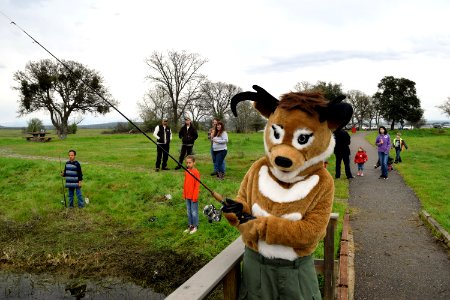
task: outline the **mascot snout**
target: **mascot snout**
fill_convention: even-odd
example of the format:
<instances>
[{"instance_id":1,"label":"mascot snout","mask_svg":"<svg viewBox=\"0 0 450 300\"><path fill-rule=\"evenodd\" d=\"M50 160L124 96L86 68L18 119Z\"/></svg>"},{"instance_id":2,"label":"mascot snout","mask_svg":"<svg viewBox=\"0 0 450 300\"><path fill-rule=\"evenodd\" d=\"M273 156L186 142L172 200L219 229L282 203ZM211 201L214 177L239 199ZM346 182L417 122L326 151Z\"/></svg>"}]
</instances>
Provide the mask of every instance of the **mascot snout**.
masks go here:
<instances>
[{"instance_id":1,"label":"mascot snout","mask_svg":"<svg viewBox=\"0 0 450 300\"><path fill-rule=\"evenodd\" d=\"M292 165L292 161L289 158L281 156L279 156L275 158L275 163L276 165L284 168L288 168Z\"/></svg>"}]
</instances>

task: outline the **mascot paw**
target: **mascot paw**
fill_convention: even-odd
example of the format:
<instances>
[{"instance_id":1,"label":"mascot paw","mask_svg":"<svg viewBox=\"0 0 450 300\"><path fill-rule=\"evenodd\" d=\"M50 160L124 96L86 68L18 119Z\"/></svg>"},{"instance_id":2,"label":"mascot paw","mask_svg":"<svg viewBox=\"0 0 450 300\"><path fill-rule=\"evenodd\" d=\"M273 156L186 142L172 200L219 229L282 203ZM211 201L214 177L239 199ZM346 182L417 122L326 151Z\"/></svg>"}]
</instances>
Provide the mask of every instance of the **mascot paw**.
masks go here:
<instances>
[{"instance_id":1,"label":"mascot paw","mask_svg":"<svg viewBox=\"0 0 450 300\"><path fill-rule=\"evenodd\" d=\"M225 213L224 211L223 216L226 218L230 225L234 226L234 227L238 226L240 222L239 221L238 217L233 213Z\"/></svg>"},{"instance_id":2,"label":"mascot paw","mask_svg":"<svg viewBox=\"0 0 450 300\"><path fill-rule=\"evenodd\" d=\"M238 226L239 231L241 232L242 238L245 244L256 250L258 249L258 240L264 240L265 236L266 218L256 218Z\"/></svg>"}]
</instances>

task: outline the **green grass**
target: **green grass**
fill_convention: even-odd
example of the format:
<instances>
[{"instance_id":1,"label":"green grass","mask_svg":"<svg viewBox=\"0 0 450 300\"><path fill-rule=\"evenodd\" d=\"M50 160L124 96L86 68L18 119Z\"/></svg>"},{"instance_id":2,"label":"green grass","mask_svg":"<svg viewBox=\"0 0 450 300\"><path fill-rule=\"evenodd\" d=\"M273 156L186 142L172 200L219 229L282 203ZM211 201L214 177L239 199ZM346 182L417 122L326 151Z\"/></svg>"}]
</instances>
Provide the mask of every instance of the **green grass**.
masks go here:
<instances>
[{"instance_id":1,"label":"green grass","mask_svg":"<svg viewBox=\"0 0 450 300\"><path fill-rule=\"evenodd\" d=\"M186 235L182 233L186 225L185 205L182 198L183 172L172 170L177 165L169 159L170 171L155 173L156 147L142 135L125 134L109 135L100 134L100 130L81 130L75 135L70 135L64 140L55 139L47 143L26 142L21 131L1 129L0 134L0 210L0 248L4 249L0 256L0 261L8 265L29 270L51 270L79 275L100 274L106 271L133 278L146 278L145 283L153 284L153 270L159 266L162 257L179 262L172 267L180 268L180 261L191 262L185 273L179 271L184 279L215 256L240 234L224 220L218 223L208 223L201 211L206 204L217 204L204 187L200 190L200 230L194 235ZM227 197L234 198L239 188L241 180L253 162L264 154L262 133L244 134L230 133L226 180L220 181L208 174L213 170L209 150L210 145L205 132L201 132L195 146L197 166L201 174L201 180L211 189ZM66 210L61 204L63 192L60 170L66 160L69 148L77 150L77 160L81 162L84 176L83 195L91 200L85 210ZM336 180L336 200L333 208L342 218L347 207L348 180ZM170 151L171 155L178 159L180 144L179 139L174 137ZM165 268L167 277L173 276L168 265L158 271L162 279ZM315 257L323 257L323 248L321 244L315 253ZM327 169L334 170L334 156ZM336 236L336 252L338 248L339 233ZM173 195L171 200L165 199L167 194ZM156 262L149 267L149 262L157 258ZM172 287L160 287L164 292ZM176 286L182 283L175 281L172 285ZM342 226L340 221L338 227L338 233Z\"/></svg>"},{"instance_id":2,"label":"green grass","mask_svg":"<svg viewBox=\"0 0 450 300\"><path fill-rule=\"evenodd\" d=\"M450 129L418 129L402 131L402 136L409 148L401 153L402 163L396 165L396 168L405 180L408 185L412 188L420 200L422 207L433 216L433 218L445 228L447 232L450 231L450 133ZM377 133L375 132L370 134L366 137L369 142L373 144ZM389 131L392 140L395 138L396 131ZM395 150L391 149L391 156L395 158Z\"/></svg>"}]
</instances>

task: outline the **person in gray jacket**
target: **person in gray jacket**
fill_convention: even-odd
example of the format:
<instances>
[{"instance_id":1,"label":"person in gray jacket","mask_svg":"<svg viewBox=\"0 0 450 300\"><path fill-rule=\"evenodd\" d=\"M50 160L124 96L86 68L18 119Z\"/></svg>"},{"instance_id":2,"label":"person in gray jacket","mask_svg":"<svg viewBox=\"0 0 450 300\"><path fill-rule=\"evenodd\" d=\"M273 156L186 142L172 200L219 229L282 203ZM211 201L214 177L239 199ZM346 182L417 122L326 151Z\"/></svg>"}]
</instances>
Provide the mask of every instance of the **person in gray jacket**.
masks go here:
<instances>
[{"instance_id":1,"label":"person in gray jacket","mask_svg":"<svg viewBox=\"0 0 450 300\"><path fill-rule=\"evenodd\" d=\"M224 161L227 154L227 150L228 136L224 126L223 122L219 121L216 126L217 130L212 138L212 144L215 169L218 172L217 177L223 181L225 172Z\"/></svg>"}]
</instances>

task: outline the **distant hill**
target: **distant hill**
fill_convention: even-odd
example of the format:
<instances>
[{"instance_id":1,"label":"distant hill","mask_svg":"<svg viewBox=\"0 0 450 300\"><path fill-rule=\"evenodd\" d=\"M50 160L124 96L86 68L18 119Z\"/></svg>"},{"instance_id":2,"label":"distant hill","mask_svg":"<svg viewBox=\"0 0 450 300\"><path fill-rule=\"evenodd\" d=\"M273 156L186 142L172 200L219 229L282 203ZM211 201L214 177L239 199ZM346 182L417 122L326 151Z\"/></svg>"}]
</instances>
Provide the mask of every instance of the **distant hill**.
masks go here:
<instances>
[{"instance_id":1,"label":"distant hill","mask_svg":"<svg viewBox=\"0 0 450 300\"><path fill-rule=\"evenodd\" d=\"M111 129L116 128L119 123L122 124L127 124L127 122L108 122L110 123L92 124L82 125L78 125L78 128L87 129ZM4 126L0 125L1 130L2 129L22 129L27 127L25 126L12 126L14 127ZM52 125L44 125L45 130L54 130L54 126ZM140 126L144 123L142 122L134 122L136 125Z\"/></svg>"}]
</instances>

